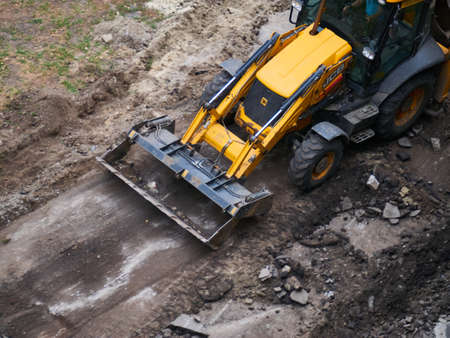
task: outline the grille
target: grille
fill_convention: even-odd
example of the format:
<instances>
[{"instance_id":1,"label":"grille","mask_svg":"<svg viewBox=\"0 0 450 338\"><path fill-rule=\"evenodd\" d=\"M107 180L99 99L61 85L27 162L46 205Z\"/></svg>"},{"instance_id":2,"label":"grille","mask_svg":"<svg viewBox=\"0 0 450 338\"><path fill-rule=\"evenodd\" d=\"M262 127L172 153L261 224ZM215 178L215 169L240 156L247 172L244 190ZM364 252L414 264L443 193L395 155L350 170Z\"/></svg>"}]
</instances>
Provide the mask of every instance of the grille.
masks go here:
<instances>
[{"instance_id":1,"label":"grille","mask_svg":"<svg viewBox=\"0 0 450 338\"><path fill-rule=\"evenodd\" d=\"M272 116L276 113L286 99L283 97L273 92L266 87L259 81L256 79L249 92L244 102L245 114L255 122L261 126L268 122ZM278 121L275 121L271 124L273 125Z\"/></svg>"}]
</instances>

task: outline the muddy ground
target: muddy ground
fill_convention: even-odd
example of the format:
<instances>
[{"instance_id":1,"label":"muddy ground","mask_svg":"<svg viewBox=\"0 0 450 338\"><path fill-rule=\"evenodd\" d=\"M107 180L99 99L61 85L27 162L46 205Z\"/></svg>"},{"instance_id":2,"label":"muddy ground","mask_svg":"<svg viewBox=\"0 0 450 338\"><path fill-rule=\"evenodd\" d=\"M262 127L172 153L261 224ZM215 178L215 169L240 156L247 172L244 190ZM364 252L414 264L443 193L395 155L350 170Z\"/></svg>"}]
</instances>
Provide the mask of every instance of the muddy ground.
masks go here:
<instances>
[{"instance_id":1,"label":"muddy ground","mask_svg":"<svg viewBox=\"0 0 450 338\"><path fill-rule=\"evenodd\" d=\"M220 70L217 64L231 56L244 59L263 38L258 34L286 19L289 1L251 1L244 6L238 1L155 1L116 1L54 2L14 1L0 10L0 78L1 82L0 137L0 337L66 337L181 336L189 333L167 327L181 313L194 315L214 337L400 336L433 337L439 318L444 328L449 315L450 121L448 109L438 117L425 116L416 124L424 129L411 137L412 149L401 149L396 142L374 141L347 149L340 172L332 181L308 194L301 193L287 181L286 170L291 150L284 142L274 149L247 183L266 186L276 194L274 205L267 217L244 221L221 250L212 251L201 245L120 182L103 171L94 159L122 137L131 125L143 119L166 114L177 119L179 134L196 111L203 86ZM284 284L294 276L308 295L307 306L292 302ZM402 216L398 225L392 225L378 213L388 201L399 206ZM266 265L273 265L278 273L264 282L257 277ZM373 192L364 184L372 173L382 182L379 191ZM400 162L395 155L402 150L411 154L411 161ZM442 149L433 152L430 137L440 138ZM286 264L292 268L286 276L279 275Z\"/></svg>"}]
</instances>

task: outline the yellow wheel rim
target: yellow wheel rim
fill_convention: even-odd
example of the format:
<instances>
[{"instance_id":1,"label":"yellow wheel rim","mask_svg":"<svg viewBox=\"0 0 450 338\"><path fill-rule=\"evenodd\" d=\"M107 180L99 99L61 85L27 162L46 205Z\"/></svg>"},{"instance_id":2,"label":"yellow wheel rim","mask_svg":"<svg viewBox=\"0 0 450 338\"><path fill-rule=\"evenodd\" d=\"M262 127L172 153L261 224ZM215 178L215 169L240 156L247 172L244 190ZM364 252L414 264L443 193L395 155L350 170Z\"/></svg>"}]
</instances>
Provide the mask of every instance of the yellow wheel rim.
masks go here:
<instances>
[{"instance_id":1,"label":"yellow wheel rim","mask_svg":"<svg viewBox=\"0 0 450 338\"><path fill-rule=\"evenodd\" d=\"M312 175L312 179L317 181L323 179L328 173L332 167L335 159L335 153L331 152L328 152L317 162L313 169Z\"/></svg>"},{"instance_id":2,"label":"yellow wheel rim","mask_svg":"<svg viewBox=\"0 0 450 338\"><path fill-rule=\"evenodd\" d=\"M394 122L396 126L400 127L406 124L414 117L421 106L425 96L425 91L423 87L418 87L412 91L405 99L397 111L395 115Z\"/></svg>"}]
</instances>

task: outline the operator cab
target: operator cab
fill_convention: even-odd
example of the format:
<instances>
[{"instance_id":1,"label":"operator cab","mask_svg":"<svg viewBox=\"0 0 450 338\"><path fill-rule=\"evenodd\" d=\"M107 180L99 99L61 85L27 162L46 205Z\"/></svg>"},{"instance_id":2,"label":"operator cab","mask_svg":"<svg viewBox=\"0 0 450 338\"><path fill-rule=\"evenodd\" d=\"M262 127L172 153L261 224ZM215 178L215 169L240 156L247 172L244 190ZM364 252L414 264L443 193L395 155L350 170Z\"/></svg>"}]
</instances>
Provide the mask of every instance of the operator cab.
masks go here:
<instances>
[{"instance_id":1,"label":"operator cab","mask_svg":"<svg viewBox=\"0 0 450 338\"><path fill-rule=\"evenodd\" d=\"M375 91L383 79L397 66L415 53L420 45L425 40L431 20L431 11L427 11L431 1L410 1L395 3L387 3L383 0L334 0L326 2L326 7L320 22L321 28L329 28L336 34L350 43L353 49L354 60L348 71L349 86L361 94L370 94ZM290 20L298 26L305 23L310 23L311 19L316 15L320 4L320 0L295 0L292 7ZM298 13L297 18L294 13Z\"/></svg>"}]
</instances>

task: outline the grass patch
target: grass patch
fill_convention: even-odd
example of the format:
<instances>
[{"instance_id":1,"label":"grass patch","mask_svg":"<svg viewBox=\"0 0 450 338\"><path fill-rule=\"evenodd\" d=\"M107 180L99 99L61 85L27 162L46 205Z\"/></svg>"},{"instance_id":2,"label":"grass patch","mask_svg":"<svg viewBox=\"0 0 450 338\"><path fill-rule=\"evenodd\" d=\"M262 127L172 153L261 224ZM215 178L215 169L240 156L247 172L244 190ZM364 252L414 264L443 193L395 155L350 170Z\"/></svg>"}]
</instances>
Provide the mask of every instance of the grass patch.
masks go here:
<instances>
[{"instance_id":1,"label":"grass patch","mask_svg":"<svg viewBox=\"0 0 450 338\"><path fill-rule=\"evenodd\" d=\"M70 92L75 94L78 93L78 88L75 84L68 80L64 80L62 83L66 89Z\"/></svg>"}]
</instances>

